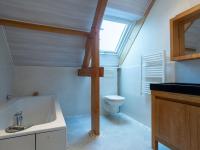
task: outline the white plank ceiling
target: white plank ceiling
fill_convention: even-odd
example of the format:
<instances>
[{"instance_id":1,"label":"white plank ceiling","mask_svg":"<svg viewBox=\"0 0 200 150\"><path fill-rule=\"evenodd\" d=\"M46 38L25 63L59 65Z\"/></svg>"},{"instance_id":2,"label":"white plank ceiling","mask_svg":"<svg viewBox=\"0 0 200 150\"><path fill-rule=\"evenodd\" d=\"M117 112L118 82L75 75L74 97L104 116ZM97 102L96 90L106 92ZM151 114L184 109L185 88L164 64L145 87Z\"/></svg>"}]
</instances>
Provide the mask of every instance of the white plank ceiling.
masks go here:
<instances>
[{"instance_id":1,"label":"white plank ceiling","mask_svg":"<svg viewBox=\"0 0 200 150\"><path fill-rule=\"evenodd\" d=\"M81 65L84 52L85 38L77 36L68 35L64 35L53 33L41 32L22 29L19 29L10 27L6 27L7 40L9 44L10 48L12 52L14 64L18 65L49 66L47 65L60 66L79 66Z\"/></svg>"},{"instance_id":2,"label":"white plank ceiling","mask_svg":"<svg viewBox=\"0 0 200 150\"><path fill-rule=\"evenodd\" d=\"M82 63L84 51L85 42L85 38L77 36L57 34L23 29L19 29L11 27L4 27L7 38L8 43L12 54L15 65L32 66L80 66ZM86 31L90 31L94 16L98 0L0 0L0 18L3 18L23 21L69 28L81 30ZM148 4L148 0L109 0L108 5L106 11L106 15L132 20L138 19L143 16ZM108 64L112 64L112 66L118 66L118 57L113 56L113 58L104 56L100 56L103 62L105 57L106 62L102 63L104 65ZM112 63L108 63L110 59Z\"/></svg>"},{"instance_id":3,"label":"white plank ceiling","mask_svg":"<svg viewBox=\"0 0 200 150\"><path fill-rule=\"evenodd\" d=\"M36 23L52 25L71 28L76 29L87 31L89 31L90 30L93 19L94 16L97 3L97 0L0 0L0 17L5 18L20 20L23 20Z\"/></svg>"}]
</instances>

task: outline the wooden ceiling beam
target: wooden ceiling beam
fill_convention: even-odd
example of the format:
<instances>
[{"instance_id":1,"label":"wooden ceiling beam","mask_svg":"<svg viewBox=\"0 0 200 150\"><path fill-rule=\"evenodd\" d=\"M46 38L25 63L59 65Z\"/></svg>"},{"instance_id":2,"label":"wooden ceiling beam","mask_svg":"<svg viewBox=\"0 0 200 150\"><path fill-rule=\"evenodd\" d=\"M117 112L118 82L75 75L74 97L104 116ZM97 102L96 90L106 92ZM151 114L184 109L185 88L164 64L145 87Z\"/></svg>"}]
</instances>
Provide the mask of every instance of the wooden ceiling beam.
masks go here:
<instances>
[{"instance_id":1,"label":"wooden ceiling beam","mask_svg":"<svg viewBox=\"0 0 200 150\"><path fill-rule=\"evenodd\" d=\"M93 32L93 29L101 30L100 29L104 14L107 4L108 0L98 0L98 2L97 6L96 11L93 22L91 32Z\"/></svg>"},{"instance_id":2,"label":"wooden ceiling beam","mask_svg":"<svg viewBox=\"0 0 200 150\"><path fill-rule=\"evenodd\" d=\"M155 2L155 0L148 0L148 2L146 10L144 14L144 17L147 17L149 13Z\"/></svg>"},{"instance_id":3,"label":"wooden ceiling beam","mask_svg":"<svg viewBox=\"0 0 200 150\"><path fill-rule=\"evenodd\" d=\"M20 21L7 19L1 19L0 17L0 25L7 26L9 26L19 28L34 30L48 32L63 34L73 35L82 36L88 36L89 34L88 32L82 31L71 29L64 28L60 27L51 26L47 25L38 24L27 22Z\"/></svg>"},{"instance_id":4,"label":"wooden ceiling beam","mask_svg":"<svg viewBox=\"0 0 200 150\"><path fill-rule=\"evenodd\" d=\"M91 29L90 36L88 36L86 43L85 50L86 48L85 53L84 59L83 61L82 68L86 68L89 67L91 58L92 56L91 44L89 43L91 43L91 39L94 38L94 32L98 31L99 33L100 28L103 18L105 10L108 0L99 0L97 6L96 11L93 22Z\"/></svg>"}]
</instances>

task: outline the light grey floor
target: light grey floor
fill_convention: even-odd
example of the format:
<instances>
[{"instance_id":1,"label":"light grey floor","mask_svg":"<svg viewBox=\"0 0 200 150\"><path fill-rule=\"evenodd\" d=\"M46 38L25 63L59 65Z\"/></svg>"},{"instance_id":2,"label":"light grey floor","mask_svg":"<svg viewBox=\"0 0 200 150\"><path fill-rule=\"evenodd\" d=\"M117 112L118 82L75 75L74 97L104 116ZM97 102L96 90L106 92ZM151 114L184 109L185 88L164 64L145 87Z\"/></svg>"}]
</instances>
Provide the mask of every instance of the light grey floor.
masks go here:
<instances>
[{"instance_id":1,"label":"light grey floor","mask_svg":"<svg viewBox=\"0 0 200 150\"><path fill-rule=\"evenodd\" d=\"M68 146L68 150L151 150L151 142L150 129L131 118L124 114L118 114L120 115L110 116L101 116L101 134L99 137L95 138L89 137L88 132L90 129L90 117L88 116L71 117L66 119L67 126ZM158 150L170 150L164 147L165 146L160 145Z\"/></svg>"}]
</instances>

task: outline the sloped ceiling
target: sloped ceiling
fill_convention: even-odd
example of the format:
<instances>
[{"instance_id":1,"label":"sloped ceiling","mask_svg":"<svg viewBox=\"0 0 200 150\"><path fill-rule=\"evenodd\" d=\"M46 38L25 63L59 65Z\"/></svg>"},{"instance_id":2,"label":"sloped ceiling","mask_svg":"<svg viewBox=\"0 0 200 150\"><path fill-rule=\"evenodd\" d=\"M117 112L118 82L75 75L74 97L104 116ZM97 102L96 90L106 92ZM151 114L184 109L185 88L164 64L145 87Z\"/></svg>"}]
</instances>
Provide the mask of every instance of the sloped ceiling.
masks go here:
<instances>
[{"instance_id":1,"label":"sloped ceiling","mask_svg":"<svg viewBox=\"0 0 200 150\"><path fill-rule=\"evenodd\" d=\"M151 1L149 0L109 0L108 3L107 8L105 14L111 16L115 17L119 17L125 19L133 21L137 20L143 17L146 10L148 6Z\"/></svg>"},{"instance_id":2,"label":"sloped ceiling","mask_svg":"<svg viewBox=\"0 0 200 150\"><path fill-rule=\"evenodd\" d=\"M15 65L34 66L81 66L83 58L85 43L85 38L80 36L64 35L23 29L19 29L11 27L5 27L6 34L8 43L12 54ZM55 26L75 29L85 31L90 31L94 16L98 0L0 0L0 18L3 18L17 20ZM106 11L106 15L118 17L123 17L130 20L138 19L142 17L145 11L148 4L148 0L109 0L108 5ZM103 63L104 65L109 64L112 64L112 66L118 66L118 60L117 56L112 56L116 58L106 57L106 62ZM100 60L104 61L104 56L102 56ZM109 63L109 58L113 62Z\"/></svg>"},{"instance_id":3,"label":"sloped ceiling","mask_svg":"<svg viewBox=\"0 0 200 150\"><path fill-rule=\"evenodd\" d=\"M79 66L81 65L84 52L85 38L77 36L57 34L55 33L40 32L22 29L19 29L10 27L6 27L7 39L8 42L11 50L12 50L13 60L15 65L42 66L75 66Z\"/></svg>"},{"instance_id":4,"label":"sloped ceiling","mask_svg":"<svg viewBox=\"0 0 200 150\"><path fill-rule=\"evenodd\" d=\"M91 26L95 12L96 7L97 3L98 0L1 0L0 3L0 17L5 18L11 19L22 20L37 23L51 25L76 29L87 31L90 31Z\"/></svg>"}]
</instances>

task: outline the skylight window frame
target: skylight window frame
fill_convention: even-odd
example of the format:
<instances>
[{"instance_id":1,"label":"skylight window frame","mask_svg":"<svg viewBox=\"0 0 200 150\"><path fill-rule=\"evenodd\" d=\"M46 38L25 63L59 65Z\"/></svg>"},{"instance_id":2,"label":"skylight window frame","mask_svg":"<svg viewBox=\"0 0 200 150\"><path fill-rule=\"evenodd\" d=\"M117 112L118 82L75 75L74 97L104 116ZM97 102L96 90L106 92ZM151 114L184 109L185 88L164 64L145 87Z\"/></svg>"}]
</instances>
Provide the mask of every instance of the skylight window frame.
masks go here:
<instances>
[{"instance_id":1,"label":"skylight window frame","mask_svg":"<svg viewBox=\"0 0 200 150\"><path fill-rule=\"evenodd\" d=\"M124 19L116 17L106 16L105 15L103 20L105 20L118 23L126 24L126 26L122 34L121 35L120 40L119 40L115 49L115 52L107 51L101 50L100 48L100 54L106 54L115 55L119 55L117 56L121 55L122 51L125 46L127 41L128 41L130 34L132 30L132 27L133 23L131 21Z\"/></svg>"}]
</instances>

